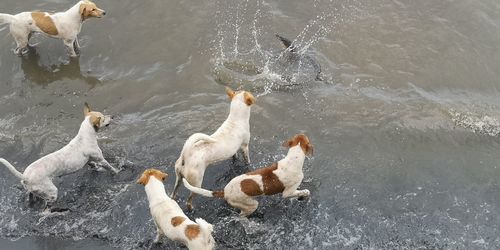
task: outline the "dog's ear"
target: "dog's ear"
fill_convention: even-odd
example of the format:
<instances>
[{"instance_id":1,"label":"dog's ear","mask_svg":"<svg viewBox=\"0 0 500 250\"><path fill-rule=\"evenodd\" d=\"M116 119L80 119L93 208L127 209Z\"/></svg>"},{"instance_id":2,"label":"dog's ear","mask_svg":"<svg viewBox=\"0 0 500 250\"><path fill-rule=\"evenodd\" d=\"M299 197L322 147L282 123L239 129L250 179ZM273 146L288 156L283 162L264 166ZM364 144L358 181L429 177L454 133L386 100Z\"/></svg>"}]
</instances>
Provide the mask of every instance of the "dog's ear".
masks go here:
<instances>
[{"instance_id":1,"label":"dog's ear","mask_svg":"<svg viewBox=\"0 0 500 250\"><path fill-rule=\"evenodd\" d=\"M168 175L169 174L163 173L161 173L160 176L162 181L166 181L165 180Z\"/></svg>"},{"instance_id":2,"label":"dog's ear","mask_svg":"<svg viewBox=\"0 0 500 250\"><path fill-rule=\"evenodd\" d=\"M81 5L80 3L79 9L79 13L81 17L82 20L86 19L85 18L86 9L86 5L87 4L83 3Z\"/></svg>"},{"instance_id":3,"label":"dog's ear","mask_svg":"<svg viewBox=\"0 0 500 250\"><path fill-rule=\"evenodd\" d=\"M313 154L314 148L312 144L306 144L306 154L312 156Z\"/></svg>"},{"instance_id":4,"label":"dog's ear","mask_svg":"<svg viewBox=\"0 0 500 250\"><path fill-rule=\"evenodd\" d=\"M245 103L249 106L253 105L255 102L255 97L250 93L245 91L244 94Z\"/></svg>"},{"instance_id":5,"label":"dog's ear","mask_svg":"<svg viewBox=\"0 0 500 250\"><path fill-rule=\"evenodd\" d=\"M84 116L87 116L89 112L90 114L91 110L91 109L87 102L84 103L84 108L83 113L84 111Z\"/></svg>"},{"instance_id":6,"label":"dog's ear","mask_svg":"<svg viewBox=\"0 0 500 250\"><path fill-rule=\"evenodd\" d=\"M101 117L98 117L93 115L91 116L90 117L90 121L95 130L99 129L100 125Z\"/></svg>"},{"instance_id":7,"label":"dog's ear","mask_svg":"<svg viewBox=\"0 0 500 250\"><path fill-rule=\"evenodd\" d=\"M158 180L163 182L166 178L169 175L167 174L155 169L152 169L151 171L151 175L153 175L157 180L158 178Z\"/></svg>"},{"instance_id":8,"label":"dog's ear","mask_svg":"<svg viewBox=\"0 0 500 250\"><path fill-rule=\"evenodd\" d=\"M137 181L137 185L138 184L146 185L148 183L149 179L149 176L145 171Z\"/></svg>"},{"instance_id":9,"label":"dog's ear","mask_svg":"<svg viewBox=\"0 0 500 250\"><path fill-rule=\"evenodd\" d=\"M285 141L282 145L283 147L290 148L292 146L293 142L293 140L289 140Z\"/></svg>"},{"instance_id":10,"label":"dog's ear","mask_svg":"<svg viewBox=\"0 0 500 250\"><path fill-rule=\"evenodd\" d=\"M231 89L232 88L226 87L225 90L230 99L232 99L236 94L236 92Z\"/></svg>"}]
</instances>

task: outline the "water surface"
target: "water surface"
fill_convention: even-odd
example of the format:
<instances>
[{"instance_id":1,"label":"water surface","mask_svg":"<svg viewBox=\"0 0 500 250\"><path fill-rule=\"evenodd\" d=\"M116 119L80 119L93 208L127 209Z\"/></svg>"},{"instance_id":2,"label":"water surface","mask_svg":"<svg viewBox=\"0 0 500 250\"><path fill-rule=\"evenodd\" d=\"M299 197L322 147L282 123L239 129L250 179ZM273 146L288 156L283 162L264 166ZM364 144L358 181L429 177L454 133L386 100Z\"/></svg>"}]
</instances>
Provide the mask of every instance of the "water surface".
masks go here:
<instances>
[{"instance_id":1,"label":"water surface","mask_svg":"<svg viewBox=\"0 0 500 250\"><path fill-rule=\"evenodd\" d=\"M500 249L500 158L499 154L500 112L500 4L493 0L421 1L402 0L352 1L179 1L167 2L159 0L143 1L122 0L118 2L104 1L97 4L108 12L105 18L86 22L80 35L82 56L70 61L59 41L38 36L32 41L40 43L26 58L13 55L14 42L4 25L0 29L0 154L21 170L38 158L62 147L76 134L83 117L82 108L85 101L96 109L117 116L113 125L99 133L99 142L106 158L114 165L129 161L118 176L86 170L55 180L60 190L58 204L72 209L70 214L46 217L27 205L25 191L6 168L0 168L0 238L9 249L86 248L150 249L159 247L152 244L155 233L143 187L134 182L145 168L158 167L170 174L165 186L170 192L174 182L173 165L186 138L194 132L212 133L227 116L229 105L223 86L251 90L258 98L252 110L250 151L253 164L246 166L241 162L224 161L207 170L203 186L212 189L221 188L234 176L281 159L287 152L280 146L284 140L299 132L307 133L315 147L315 153L304 165L305 178L301 187L309 189L313 195L308 201L284 200L277 196L259 199L260 207L248 221L239 219L236 211L222 201L198 198L190 217L203 217L215 226L215 238L219 248L252 249L378 249L397 248ZM301 55L313 58L322 66L322 81L315 81L304 65L288 72L273 62L284 53L275 33L295 40ZM3 0L1 12L14 13L32 9L59 10L68 7L67 1ZM163 248L181 247L165 239ZM187 193L183 188L179 202L183 206Z\"/></svg>"}]
</instances>

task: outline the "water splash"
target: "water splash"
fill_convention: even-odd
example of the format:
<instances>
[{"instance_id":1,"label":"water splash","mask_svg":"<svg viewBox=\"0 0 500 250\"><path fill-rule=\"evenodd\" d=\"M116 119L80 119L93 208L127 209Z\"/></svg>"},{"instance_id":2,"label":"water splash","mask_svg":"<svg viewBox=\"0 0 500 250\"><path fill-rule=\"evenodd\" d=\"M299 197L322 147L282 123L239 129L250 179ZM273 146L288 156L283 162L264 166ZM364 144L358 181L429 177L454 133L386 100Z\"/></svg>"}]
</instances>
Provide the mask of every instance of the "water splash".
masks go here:
<instances>
[{"instance_id":1,"label":"water splash","mask_svg":"<svg viewBox=\"0 0 500 250\"><path fill-rule=\"evenodd\" d=\"M279 50L274 49L281 43L272 34L273 27L268 26L273 20L275 13L282 13L263 1L252 1L246 0L228 6L224 1L218 3L219 8L216 14L217 28L217 34L212 51L213 57L212 62L214 66L213 73L215 80L221 84L230 86L238 89L243 88L252 90L260 96L270 93L274 90L286 89L300 87L317 80L321 67L310 48L333 31L335 27L347 21L346 14L351 6L348 4L332 2L327 9L323 3L321 10L315 0L316 9L310 13L321 13L312 17L293 40L291 47ZM277 33L288 33L284 30Z\"/></svg>"},{"instance_id":2,"label":"water splash","mask_svg":"<svg viewBox=\"0 0 500 250\"><path fill-rule=\"evenodd\" d=\"M473 131L474 133L485 134L491 136L498 136L500 133L500 121L493 117L487 115L481 116L475 115L471 113L462 113L457 111L453 109L450 109L449 112L455 125Z\"/></svg>"}]
</instances>

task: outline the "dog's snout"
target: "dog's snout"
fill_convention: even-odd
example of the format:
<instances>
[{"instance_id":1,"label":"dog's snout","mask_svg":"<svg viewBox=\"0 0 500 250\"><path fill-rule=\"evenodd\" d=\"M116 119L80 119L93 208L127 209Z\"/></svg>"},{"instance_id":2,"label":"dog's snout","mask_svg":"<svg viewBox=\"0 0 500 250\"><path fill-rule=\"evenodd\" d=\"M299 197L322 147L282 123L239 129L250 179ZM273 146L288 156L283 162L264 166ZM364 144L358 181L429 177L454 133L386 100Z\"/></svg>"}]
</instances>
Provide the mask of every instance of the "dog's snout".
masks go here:
<instances>
[{"instance_id":1,"label":"dog's snout","mask_svg":"<svg viewBox=\"0 0 500 250\"><path fill-rule=\"evenodd\" d=\"M106 15L106 11L104 11L103 10L102 15Z\"/></svg>"},{"instance_id":2,"label":"dog's snout","mask_svg":"<svg viewBox=\"0 0 500 250\"><path fill-rule=\"evenodd\" d=\"M107 127L110 125L110 124L109 123L104 126Z\"/></svg>"},{"instance_id":3,"label":"dog's snout","mask_svg":"<svg viewBox=\"0 0 500 250\"><path fill-rule=\"evenodd\" d=\"M113 115L109 118L113 120L115 119L115 115Z\"/></svg>"}]
</instances>

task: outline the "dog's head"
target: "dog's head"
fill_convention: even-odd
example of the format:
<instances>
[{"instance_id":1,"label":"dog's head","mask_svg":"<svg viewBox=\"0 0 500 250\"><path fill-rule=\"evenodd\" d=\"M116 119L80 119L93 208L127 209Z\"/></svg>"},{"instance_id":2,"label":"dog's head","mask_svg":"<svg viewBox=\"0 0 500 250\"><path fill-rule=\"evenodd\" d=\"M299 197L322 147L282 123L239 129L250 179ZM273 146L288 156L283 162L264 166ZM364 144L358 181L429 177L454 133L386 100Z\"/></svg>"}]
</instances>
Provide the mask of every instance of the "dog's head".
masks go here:
<instances>
[{"instance_id":1,"label":"dog's head","mask_svg":"<svg viewBox=\"0 0 500 250\"><path fill-rule=\"evenodd\" d=\"M289 148L294 147L298 145L300 145L301 149L303 150L304 154L308 155L312 155L313 153L313 146L310 142L308 137L306 135L302 134L298 134L293 137L285 142L283 145L284 147L288 147Z\"/></svg>"},{"instance_id":2,"label":"dog's head","mask_svg":"<svg viewBox=\"0 0 500 250\"><path fill-rule=\"evenodd\" d=\"M165 180L168 175L168 174L162 172L162 171L155 169L146 169L141 176L137 181L138 184L147 185L147 184L149 181L151 176L152 176L162 182Z\"/></svg>"},{"instance_id":3,"label":"dog's head","mask_svg":"<svg viewBox=\"0 0 500 250\"><path fill-rule=\"evenodd\" d=\"M90 106L86 103L85 102L84 111L84 115L85 117L89 117L89 120L92 125L96 131L98 131L100 127L101 128L109 125L112 119L110 115L104 115L100 112L94 111L91 110Z\"/></svg>"},{"instance_id":4,"label":"dog's head","mask_svg":"<svg viewBox=\"0 0 500 250\"><path fill-rule=\"evenodd\" d=\"M105 15L107 15L105 11L97 7L95 3L92 2L87 0L84 0L79 2L80 6L79 7L79 11L82 21L92 17L100 18Z\"/></svg>"},{"instance_id":5,"label":"dog's head","mask_svg":"<svg viewBox=\"0 0 500 250\"><path fill-rule=\"evenodd\" d=\"M248 106L250 106L254 104L255 102L255 98L250 92L244 91L233 91L231 88L227 87L226 88L226 92L229 97L231 100L232 101L240 101Z\"/></svg>"}]
</instances>

